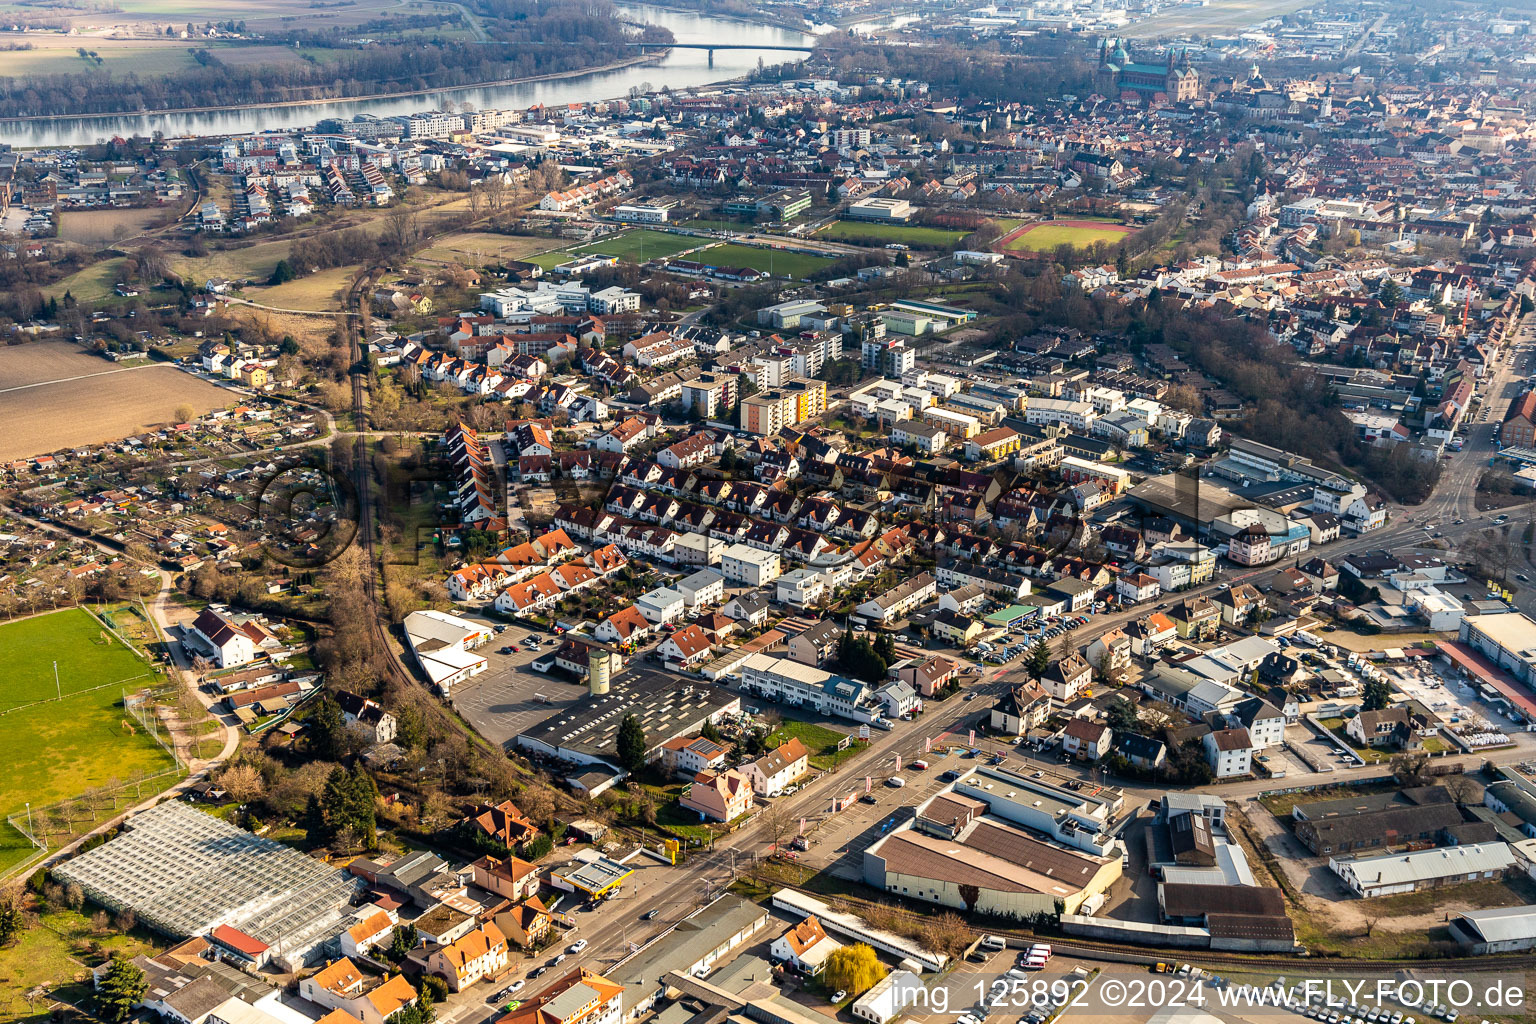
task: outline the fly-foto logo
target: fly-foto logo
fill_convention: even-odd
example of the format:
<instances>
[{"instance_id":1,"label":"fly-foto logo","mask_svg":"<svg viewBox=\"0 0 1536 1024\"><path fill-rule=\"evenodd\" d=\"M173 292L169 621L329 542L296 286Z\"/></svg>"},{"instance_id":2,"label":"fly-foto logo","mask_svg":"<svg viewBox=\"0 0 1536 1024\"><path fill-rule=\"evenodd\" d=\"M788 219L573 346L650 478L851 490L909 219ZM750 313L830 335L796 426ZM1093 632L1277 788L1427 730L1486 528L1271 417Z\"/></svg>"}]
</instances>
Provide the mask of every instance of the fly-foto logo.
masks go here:
<instances>
[{"instance_id":1,"label":"fly-foto logo","mask_svg":"<svg viewBox=\"0 0 1536 1024\"><path fill-rule=\"evenodd\" d=\"M260 533L262 549L272 561L298 569L314 569L331 562L356 540L359 529L359 505L356 487L344 473L337 472L318 456L272 468L262 479L256 493L254 524Z\"/></svg>"}]
</instances>

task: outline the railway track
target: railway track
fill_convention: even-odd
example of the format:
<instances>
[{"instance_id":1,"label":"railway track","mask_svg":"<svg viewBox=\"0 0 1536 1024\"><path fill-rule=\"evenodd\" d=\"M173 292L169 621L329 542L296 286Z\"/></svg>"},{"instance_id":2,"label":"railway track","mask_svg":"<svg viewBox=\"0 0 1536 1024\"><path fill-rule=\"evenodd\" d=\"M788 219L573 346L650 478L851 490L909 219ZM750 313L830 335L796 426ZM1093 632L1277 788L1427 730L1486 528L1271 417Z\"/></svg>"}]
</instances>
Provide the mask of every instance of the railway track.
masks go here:
<instances>
[{"instance_id":1,"label":"railway track","mask_svg":"<svg viewBox=\"0 0 1536 1024\"><path fill-rule=\"evenodd\" d=\"M363 590L370 605L376 609L380 606L378 574L381 570L376 556L374 510L371 499L371 461L368 457L368 435L362 431L354 440L353 475L358 507L357 537L367 560L368 570L363 575ZM359 272L350 286L345 305L355 304L358 312L349 332L349 352L352 364L351 376L354 428L366 432L368 421L366 376L362 355L362 345L371 327L371 314L367 297L378 266L369 266ZM407 686L417 682L389 651L389 637L381 616L369 615L370 629L395 678Z\"/></svg>"}]
</instances>

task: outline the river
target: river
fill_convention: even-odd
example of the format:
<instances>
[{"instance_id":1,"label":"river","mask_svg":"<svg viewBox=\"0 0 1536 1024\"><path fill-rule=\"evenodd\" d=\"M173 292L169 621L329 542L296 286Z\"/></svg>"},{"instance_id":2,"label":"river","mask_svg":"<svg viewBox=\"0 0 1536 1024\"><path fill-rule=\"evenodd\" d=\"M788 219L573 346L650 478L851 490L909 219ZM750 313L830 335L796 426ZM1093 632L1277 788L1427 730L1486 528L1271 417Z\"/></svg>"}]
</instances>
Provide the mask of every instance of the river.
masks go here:
<instances>
[{"instance_id":1,"label":"river","mask_svg":"<svg viewBox=\"0 0 1536 1024\"><path fill-rule=\"evenodd\" d=\"M797 58L791 51L717 50L712 68L706 50L675 49L659 62L513 85L456 88L394 98L291 105L275 105L214 111L70 118L45 118L0 123L0 142L17 147L45 147L90 144L117 135L217 136L312 126L322 119L366 114L388 116L443 107L445 102L473 104L475 108L521 109L540 104L553 105L623 97L634 87L644 91L668 86L674 90L711 84L739 77L756 68L760 56L769 66ZM805 45L815 37L783 28L641 5L627 5L617 8L626 18L671 29L677 42L751 46Z\"/></svg>"}]
</instances>

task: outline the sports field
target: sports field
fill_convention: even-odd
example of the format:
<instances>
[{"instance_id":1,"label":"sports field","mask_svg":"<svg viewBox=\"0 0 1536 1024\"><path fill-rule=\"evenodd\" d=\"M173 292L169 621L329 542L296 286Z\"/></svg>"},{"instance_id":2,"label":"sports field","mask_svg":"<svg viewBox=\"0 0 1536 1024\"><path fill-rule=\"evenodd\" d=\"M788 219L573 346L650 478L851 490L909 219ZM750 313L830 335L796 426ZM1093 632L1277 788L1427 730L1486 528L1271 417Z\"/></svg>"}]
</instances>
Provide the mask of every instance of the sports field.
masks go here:
<instances>
[{"instance_id":1,"label":"sports field","mask_svg":"<svg viewBox=\"0 0 1536 1024\"><path fill-rule=\"evenodd\" d=\"M839 220L816 233L817 239L858 243L868 240L880 243L901 243L914 246L933 247L954 247L968 232L960 230L918 225Z\"/></svg>"},{"instance_id":2,"label":"sports field","mask_svg":"<svg viewBox=\"0 0 1536 1024\"><path fill-rule=\"evenodd\" d=\"M29 801L35 813L46 805L74 797L112 782L127 783L136 776L172 769L174 760L120 707L124 690L133 691L160 679L149 664L104 631L102 625L85 610L69 609L0 625L0 750L6 751L7 770L0 774L0 815L20 812ZM10 844L18 838L9 827L0 827L0 868L14 857ZM59 685L55 689L54 663Z\"/></svg>"},{"instance_id":3,"label":"sports field","mask_svg":"<svg viewBox=\"0 0 1536 1024\"><path fill-rule=\"evenodd\" d=\"M1028 223L1010 232L1001 239L996 247L1004 251L1052 252L1065 243L1081 249L1100 241L1113 244L1133 233L1135 229L1111 222L1086 220L1058 220Z\"/></svg>"},{"instance_id":4,"label":"sports field","mask_svg":"<svg viewBox=\"0 0 1536 1024\"><path fill-rule=\"evenodd\" d=\"M522 258L549 271L582 255L612 255L624 262L639 263L670 257L708 243L707 239L640 228L628 230L585 244L523 256Z\"/></svg>"},{"instance_id":5,"label":"sports field","mask_svg":"<svg viewBox=\"0 0 1536 1024\"><path fill-rule=\"evenodd\" d=\"M548 248L552 242L546 238L506 235L483 232L464 232L439 238L432 246L422 251L419 255L428 259L478 266L491 262L525 259Z\"/></svg>"},{"instance_id":6,"label":"sports field","mask_svg":"<svg viewBox=\"0 0 1536 1024\"><path fill-rule=\"evenodd\" d=\"M746 267L769 273L779 277L803 278L810 273L827 266L829 259L810 254L727 243L707 249L690 257L706 264L719 267Z\"/></svg>"},{"instance_id":7,"label":"sports field","mask_svg":"<svg viewBox=\"0 0 1536 1024\"><path fill-rule=\"evenodd\" d=\"M586 255L599 254L615 256L624 261L640 263L650 260L672 256L678 253L707 243L707 239L703 239L642 228L630 230L591 243L573 247L565 251L575 255Z\"/></svg>"}]
</instances>

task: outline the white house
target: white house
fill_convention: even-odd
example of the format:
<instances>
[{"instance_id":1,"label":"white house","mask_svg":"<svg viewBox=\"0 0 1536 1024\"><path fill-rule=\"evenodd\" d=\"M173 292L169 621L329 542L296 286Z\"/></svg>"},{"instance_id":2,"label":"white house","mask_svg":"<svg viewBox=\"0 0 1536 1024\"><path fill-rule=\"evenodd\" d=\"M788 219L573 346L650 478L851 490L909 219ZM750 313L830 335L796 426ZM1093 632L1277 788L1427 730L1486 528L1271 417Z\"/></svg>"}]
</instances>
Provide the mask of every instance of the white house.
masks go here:
<instances>
[{"instance_id":1,"label":"white house","mask_svg":"<svg viewBox=\"0 0 1536 1024\"><path fill-rule=\"evenodd\" d=\"M688 610L695 610L717 604L723 599L724 580L720 573L707 569L700 569L675 584L675 589L683 595Z\"/></svg>"},{"instance_id":2,"label":"white house","mask_svg":"<svg viewBox=\"0 0 1536 1024\"><path fill-rule=\"evenodd\" d=\"M197 646L197 642L211 649L213 660L220 669L247 664L255 659L257 647L268 635L251 616L240 616L205 608L195 619L189 630Z\"/></svg>"},{"instance_id":3,"label":"white house","mask_svg":"<svg viewBox=\"0 0 1536 1024\"><path fill-rule=\"evenodd\" d=\"M760 550L741 543L734 543L725 549L722 555L720 567L726 579L752 587L760 587L774 581L781 573L781 562L777 552Z\"/></svg>"},{"instance_id":4,"label":"white house","mask_svg":"<svg viewBox=\"0 0 1536 1024\"><path fill-rule=\"evenodd\" d=\"M1128 605L1135 604L1155 599L1161 592L1161 585L1157 578L1141 572L1119 576L1116 582L1116 593L1122 604Z\"/></svg>"},{"instance_id":5,"label":"white house","mask_svg":"<svg viewBox=\"0 0 1536 1024\"><path fill-rule=\"evenodd\" d=\"M770 955L774 960L791 964L797 970L804 974L812 976L820 974L829 955L840 947L839 943L829 937L816 917L811 915L773 941L770 947Z\"/></svg>"},{"instance_id":6,"label":"white house","mask_svg":"<svg viewBox=\"0 0 1536 1024\"><path fill-rule=\"evenodd\" d=\"M686 609L685 597L680 591L667 587L659 587L642 595L636 599L634 605L649 622L657 625L680 620L684 616Z\"/></svg>"},{"instance_id":7,"label":"white house","mask_svg":"<svg viewBox=\"0 0 1536 1024\"><path fill-rule=\"evenodd\" d=\"M1283 745L1286 718L1284 713L1262 698L1250 697L1238 703L1226 715L1227 723L1234 728L1240 727L1247 732L1253 748L1260 750Z\"/></svg>"},{"instance_id":8,"label":"white house","mask_svg":"<svg viewBox=\"0 0 1536 1024\"><path fill-rule=\"evenodd\" d=\"M812 605L827 596L829 592L825 575L819 570L806 567L793 570L779 577L776 581L776 598L779 603L802 608Z\"/></svg>"},{"instance_id":9,"label":"white house","mask_svg":"<svg viewBox=\"0 0 1536 1024\"><path fill-rule=\"evenodd\" d=\"M1250 774L1252 769L1253 744L1245 728L1215 730L1205 735L1203 742L1208 760L1217 778L1231 778Z\"/></svg>"},{"instance_id":10,"label":"white house","mask_svg":"<svg viewBox=\"0 0 1536 1024\"><path fill-rule=\"evenodd\" d=\"M388 941L392 938L397 919L393 911L375 907L370 914L366 912L371 908L363 908L365 913L358 921L341 934L339 941L340 949L344 957L353 957L367 954L371 950Z\"/></svg>"}]
</instances>

